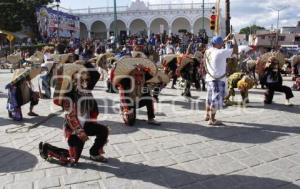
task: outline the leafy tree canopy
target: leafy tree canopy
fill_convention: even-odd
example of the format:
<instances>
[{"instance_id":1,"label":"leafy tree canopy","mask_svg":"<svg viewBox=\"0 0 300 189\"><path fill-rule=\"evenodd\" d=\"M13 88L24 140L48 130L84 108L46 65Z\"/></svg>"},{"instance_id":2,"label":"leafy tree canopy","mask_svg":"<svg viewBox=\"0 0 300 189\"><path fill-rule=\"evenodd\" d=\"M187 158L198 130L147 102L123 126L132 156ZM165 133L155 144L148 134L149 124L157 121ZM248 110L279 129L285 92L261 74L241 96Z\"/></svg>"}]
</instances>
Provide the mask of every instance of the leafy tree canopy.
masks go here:
<instances>
[{"instance_id":1,"label":"leafy tree canopy","mask_svg":"<svg viewBox=\"0 0 300 189\"><path fill-rule=\"evenodd\" d=\"M249 34L256 33L257 30L264 30L265 28L260 26L254 25L250 26L249 28L249 26L241 29L240 32L240 34L244 34L249 35Z\"/></svg>"},{"instance_id":2,"label":"leafy tree canopy","mask_svg":"<svg viewBox=\"0 0 300 189\"><path fill-rule=\"evenodd\" d=\"M36 35L37 33L37 25L36 21L35 12L36 7L43 6L53 2L53 0L0 0L0 29L1 29L9 31L14 32L22 30L22 27L29 27Z\"/></svg>"}]
</instances>

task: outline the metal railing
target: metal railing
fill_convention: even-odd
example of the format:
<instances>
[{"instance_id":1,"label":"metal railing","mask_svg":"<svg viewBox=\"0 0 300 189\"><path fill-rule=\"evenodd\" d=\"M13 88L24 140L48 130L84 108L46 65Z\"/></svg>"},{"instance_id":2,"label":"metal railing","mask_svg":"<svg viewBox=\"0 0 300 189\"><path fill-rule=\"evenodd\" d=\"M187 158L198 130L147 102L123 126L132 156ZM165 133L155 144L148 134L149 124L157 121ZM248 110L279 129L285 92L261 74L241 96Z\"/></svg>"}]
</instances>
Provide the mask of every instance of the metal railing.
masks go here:
<instances>
[{"instance_id":1,"label":"metal railing","mask_svg":"<svg viewBox=\"0 0 300 189\"><path fill-rule=\"evenodd\" d=\"M203 7L202 3L186 3L182 4L150 4L146 5L147 9L141 11L145 11L149 10L151 11L168 10L187 10L202 9ZM95 8L75 9L65 9L67 8L60 7L61 11L69 13L78 15L87 14L113 13L113 11L114 7L99 7ZM117 12L119 13L123 13L129 11L135 11L129 6L118 6L117 8ZM216 5L213 3L205 3L204 5L204 9L207 10L211 10L211 8Z\"/></svg>"}]
</instances>

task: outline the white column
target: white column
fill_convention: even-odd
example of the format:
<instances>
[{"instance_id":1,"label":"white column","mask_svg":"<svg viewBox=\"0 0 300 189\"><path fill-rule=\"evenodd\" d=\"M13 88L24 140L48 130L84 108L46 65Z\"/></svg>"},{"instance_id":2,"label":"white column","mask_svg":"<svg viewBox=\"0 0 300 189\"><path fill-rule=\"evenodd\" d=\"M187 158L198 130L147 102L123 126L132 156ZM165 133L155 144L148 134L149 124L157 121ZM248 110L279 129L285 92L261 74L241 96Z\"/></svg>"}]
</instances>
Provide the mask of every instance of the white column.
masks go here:
<instances>
[{"instance_id":1,"label":"white column","mask_svg":"<svg viewBox=\"0 0 300 189\"><path fill-rule=\"evenodd\" d=\"M91 32L93 31L89 30L87 31L88 33L88 39L91 39Z\"/></svg>"},{"instance_id":2,"label":"white column","mask_svg":"<svg viewBox=\"0 0 300 189\"><path fill-rule=\"evenodd\" d=\"M149 38L151 34L151 32L150 27L147 28L147 34Z\"/></svg>"},{"instance_id":3,"label":"white column","mask_svg":"<svg viewBox=\"0 0 300 189\"><path fill-rule=\"evenodd\" d=\"M109 39L110 35L110 30L107 30L107 39Z\"/></svg>"},{"instance_id":4,"label":"white column","mask_svg":"<svg viewBox=\"0 0 300 189\"><path fill-rule=\"evenodd\" d=\"M128 28L126 28L127 34L128 37L130 34L130 29Z\"/></svg>"},{"instance_id":5,"label":"white column","mask_svg":"<svg viewBox=\"0 0 300 189\"><path fill-rule=\"evenodd\" d=\"M169 32L168 30L169 37L171 35L172 31L172 27L169 26Z\"/></svg>"}]
</instances>

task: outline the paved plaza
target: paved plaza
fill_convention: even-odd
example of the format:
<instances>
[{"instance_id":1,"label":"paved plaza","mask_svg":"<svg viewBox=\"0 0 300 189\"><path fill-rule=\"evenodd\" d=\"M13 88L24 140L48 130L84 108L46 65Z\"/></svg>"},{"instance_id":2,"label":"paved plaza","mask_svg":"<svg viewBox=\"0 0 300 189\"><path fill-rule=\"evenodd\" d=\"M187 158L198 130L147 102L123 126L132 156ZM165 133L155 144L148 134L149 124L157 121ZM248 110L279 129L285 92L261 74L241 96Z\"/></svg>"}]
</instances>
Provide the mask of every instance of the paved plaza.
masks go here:
<instances>
[{"instance_id":1,"label":"paved plaza","mask_svg":"<svg viewBox=\"0 0 300 189\"><path fill-rule=\"evenodd\" d=\"M250 93L250 103L247 108L235 106L229 107L219 113L218 117L224 121L225 126L211 127L203 120L204 114L205 92L192 91L192 99L188 100L179 95L181 91L173 90L168 86L160 96L160 101L156 106L157 121L161 122L162 126L151 126L146 123L146 109L140 109L138 117L138 121L134 127L124 127L119 111L119 94L109 94L105 92L105 82L98 82L93 94L98 100L100 113L99 122L108 125L110 129L109 144L104 148L110 163L104 164L90 161L88 151L93 141L93 137L86 143L83 155L77 167L69 167L50 163L42 159L38 154L38 145L39 141L45 141L57 146L68 148L62 132L63 115L59 113L59 107L53 105L51 100L41 100L35 110L41 116L36 118L27 118L28 104L22 108L25 119L21 122L15 122L9 119L5 108L7 97L4 87L11 77L11 73L7 70L0 70L0 103L1 107L0 114L0 188L10 189L67 188L77 189L90 188L113 189L149 189L168 188L191 189L269 189L273 188L288 189L300 189L300 92L294 92L293 107L284 106L284 98L282 94L276 93L273 105L266 105L262 104L264 89L253 89ZM292 85L290 81L285 81L286 85Z\"/></svg>"}]
</instances>

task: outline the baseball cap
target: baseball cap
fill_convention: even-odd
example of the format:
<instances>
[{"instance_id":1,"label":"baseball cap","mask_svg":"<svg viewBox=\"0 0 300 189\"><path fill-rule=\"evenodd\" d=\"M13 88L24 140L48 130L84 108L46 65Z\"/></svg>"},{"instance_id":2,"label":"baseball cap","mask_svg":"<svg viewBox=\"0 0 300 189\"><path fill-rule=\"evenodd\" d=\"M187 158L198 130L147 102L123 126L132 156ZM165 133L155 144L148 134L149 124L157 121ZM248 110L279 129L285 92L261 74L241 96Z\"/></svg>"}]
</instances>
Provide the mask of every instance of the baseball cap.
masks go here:
<instances>
[{"instance_id":1,"label":"baseball cap","mask_svg":"<svg viewBox=\"0 0 300 189\"><path fill-rule=\"evenodd\" d=\"M224 42L222 37L220 36L216 36L212 38L211 43L214 45L222 45Z\"/></svg>"}]
</instances>

